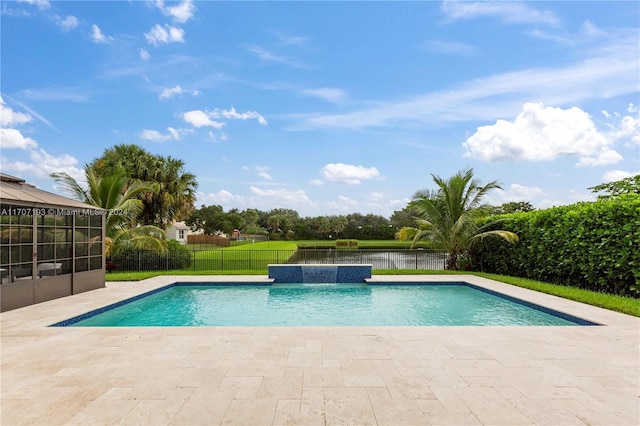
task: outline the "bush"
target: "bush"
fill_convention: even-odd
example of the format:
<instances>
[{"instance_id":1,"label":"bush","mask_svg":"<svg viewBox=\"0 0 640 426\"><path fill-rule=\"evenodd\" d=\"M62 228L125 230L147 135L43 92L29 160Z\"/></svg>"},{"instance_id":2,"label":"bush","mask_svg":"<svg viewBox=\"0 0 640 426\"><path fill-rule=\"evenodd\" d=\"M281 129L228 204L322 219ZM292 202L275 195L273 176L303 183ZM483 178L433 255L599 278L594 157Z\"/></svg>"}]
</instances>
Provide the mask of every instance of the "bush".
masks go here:
<instances>
[{"instance_id":1,"label":"bush","mask_svg":"<svg viewBox=\"0 0 640 426\"><path fill-rule=\"evenodd\" d=\"M168 251L164 254L160 254L154 251L142 250L130 250L115 257L111 260L115 265L116 269L120 271L153 271L179 269L185 269L191 267L191 252L184 246L174 240L168 240Z\"/></svg>"},{"instance_id":2,"label":"bush","mask_svg":"<svg viewBox=\"0 0 640 426\"><path fill-rule=\"evenodd\" d=\"M640 290L640 195L629 194L590 203L585 202L543 210L499 216L500 220L495 226L518 234L520 242L512 247L498 244L487 244L477 258L483 271L509 275L610 293L639 297Z\"/></svg>"},{"instance_id":3,"label":"bush","mask_svg":"<svg viewBox=\"0 0 640 426\"><path fill-rule=\"evenodd\" d=\"M335 243L335 247L338 249L357 249L358 247L358 240L354 239L337 239Z\"/></svg>"}]
</instances>

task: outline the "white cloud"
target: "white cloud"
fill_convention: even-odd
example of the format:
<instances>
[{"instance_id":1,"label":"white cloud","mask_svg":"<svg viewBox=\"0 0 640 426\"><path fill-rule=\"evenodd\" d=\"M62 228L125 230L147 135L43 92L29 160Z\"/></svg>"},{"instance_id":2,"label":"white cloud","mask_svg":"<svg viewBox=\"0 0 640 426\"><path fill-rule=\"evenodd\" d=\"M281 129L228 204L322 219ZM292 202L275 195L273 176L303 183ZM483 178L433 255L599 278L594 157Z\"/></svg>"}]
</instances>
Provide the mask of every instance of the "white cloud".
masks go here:
<instances>
[{"instance_id":1,"label":"white cloud","mask_svg":"<svg viewBox=\"0 0 640 426\"><path fill-rule=\"evenodd\" d=\"M173 27L166 24L164 28L157 23L148 33L144 33L145 38L147 39L148 43L156 46L161 43L179 42L184 43L184 30L178 27Z\"/></svg>"},{"instance_id":2,"label":"white cloud","mask_svg":"<svg viewBox=\"0 0 640 426\"><path fill-rule=\"evenodd\" d=\"M171 139L171 135L166 135L159 132L155 130L151 130L145 129L140 133L140 138L142 139L159 142Z\"/></svg>"},{"instance_id":3,"label":"white cloud","mask_svg":"<svg viewBox=\"0 0 640 426\"><path fill-rule=\"evenodd\" d=\"M380 178L380 172L374 167L367 168L360 165L358 166L340 163L331 163L324 166L321 171L323 175L327 180L341 184L352 185L361 184L361 181L376 178Z\"/></svg>"},{"instance_id":4,"label":"white cloud","mask_svg":"<svg viewBox=\"0 0 640 426\"><path fill-rule=\"evenodd\" d=\"M181 136L181 130L177 130L171 127L168 127L167 129L172 138L176 140L180 140ZM183 130L182 132L184 132Z\"/></svg>"},{"instance_id":5,"label":"white cloud","mask_svg":"<svg viewBox=\"0 0 640 426\"><path fill-rule=\"evenodd\" d=\"M280 44L285 45L293 45L302 46L306 45L308 41L307 37L301 36L297 36L286 34L276 31L270 31L278 40Z\"/></svg>"},{"instance_id":6,"label":"white cloud","mask_svg":"<svg viewBox=\"0 0 640 426\"><path fill-rule=\"evenodd\" d=\"M351 198L347 196L339 195L337 201L329 201L325 203L329 211L338 211L345 212L353 210L359 203Z\"/></svg>"},{"instance_id":7,"label":"white cloud","mask_svg":"<svg viewBox=\"0 0 640 426\"><path fill-rule=\"evenodd\" d=\"M51 88L25 89L20 91L19 93L21 97L34 101L43 102L55 102L59 101L80 102L85 102L90 99L91 93L74 87L62 87L60 88Z\"/></svg>"},{"instance_id":8,"label":"white cloud","mask_svg":"<svg viewBox=\"0 0 640 426\"><path fill-rule=\"evenodd\" d=\"M334 103L338 103L345 99L345 92L341 89L326 87L323 88L311 89L306 89L302 90L302 94L309 96L316 97L326 101Z\"/></svg>"},{"instance_id":9,"label":"white cloud","mask_svg":"<svg viewBox=\"0 0 640 426\"><path fill-rule=\"evenodd\" d=\"M630 177L634 176L640 172L636 173L620 170L612 170L605 172L602 176L603 182L613 182L621 180Z\"/></svg>"},{"instance_id":10,"label":"white cloud","mask_svg":"<svg viewBox=\"0 0 640 426\"><path fill-rule=\"evenodd\" d=\"M366 198L371 201L377 202L382 201L385 197L385 195L383 193L379 192L372 192L368 194L366 194Z\"/></svg>"},{"instance_id":11,"label":"white cloud","mask_svg":"<svg viewBox=\"0 0 640 426\"><path fill-rule=\"evenodd\" d=\"M63 19L57 16L56 17L56 21L57 25L59 25L63 31L67 31L71 30L75 28L79 25L79 21L78 20L75 16L71 15L70 15Z\"/></svg>"},{"instance_id":12,"label":"white cloud","mask_svg":"<svg viewBox=\"0 0 640 426\"><path fill-rule=\"evenodd\" d=\"M530 201L539 197L545 192L539 187L528 186L517 184L511 184L506 190L502 191L501 198L505 201Z\"/></svg>"},{"instance_id":13,"label":"white cloud","mask_svg":"<svg viewBox=\"0 0 640 426\"><path fill-rule=\"evenodd\" d=\"M193 0L186 0L179 4L175 6L165 6L163 0L158 0L160 1L156 1L156 6L167 16L171 16L173 20L179 23L185 23L194 16L196 8L192 1Z\"/></svg>"},{"instance_id":14,"label":"white cloud","mask_svg":"<svg viewBox=\"0 0 640 426\"><path fill-rule=\"evenodd\" d=\"M198 193L198 200L203 199L202 203L207 204L219 204L223 206L231 206L244 205L246 202L245 197L232 194L229 190L221 190L215 193L204 194Z\"/></svg>"},{"instance_id":15,"label":"white cloud","mask_svg":"<svg viewBox=\"0 0 640 426\"><path fill-rule=\"evenodd\" d=\"M43 10L48 9L50 8L50 4L49 0L18 0L18 2L22 3L26 3L37 6L39 9Z\"/></svg>"},{"instance_id":16,"label":"white cloud","mask_svg":"<svg viewBox=\"0 0 640 426\"><path fill-rule=\"evenodd\" d=\"M272 177L268 171L269 171L269 167L267 166L256 166L252 168L256 171L258 176L264 179L268 180L272 180ZM250 171L252 169L251 168L247 166L242 166L242 170L246 171Z\"/></svg>"},{"instance_id":17,"label":"white cloud","mask_svg":"<svg viewBox=\"0 0 640 426\"><path fill-rule=\"evenodd\" d=\"M597 154L598 155L582 157L578 160L577 166L596 166L614 164L624 159L619 153L613 150L608 149Z\"/></svg>"},{"instance_id":18,"label":"white cloud","mask_svg":"<svg viewBox=\"0 0 640 426\"><path fill-rule=\"evenodd\" d=\"M576 107L566 109L547 107L537 103L528 103L523 106L522 112L513 121L499 120L493 125L480 127L463 145L466 150L465 156L491 162L530 161L549 161L564 155L577 155L579 159L578 165L597 165L612 164L623 158L609 147L612 141L597 129L587 113Z\"/></svg>"},{"instance_id":19,"label":"white cloud","mask_svg":"<svg viewBox=\"0 0 640 426\"><path fill-rule=\"evenodd\" d=\"M310 201L304 190L271 189L264 190L257 187L251 186L250 191L255 195L262 198L266 198L271 202L286 206L302 204L308 204Z\"/></svg>"},{"instance_id":20,"label":"white cloud","mask_svg":"<svg viewBox=\"0 0 640 426\"><path fill-rule=\"evenodd\" d=\"M195 111L190 111L183 114L183 119L187 122L191 124L196 127L212 127L218 129L220 129L226 124L224 123L211 120L206 112L199 110L193 110Z\"/></svg>"},{"instance_id":21,"label":"white cloud","mask_svg":"<svg viewBox=\"0 0 640 426\"><path fill-rule=\"evenodd\" d=\"M561 33L544 31L539 29L532 30L528 34L534 37L545 40L549 40L562 45L569 46L574 46L587 43L599 38L606 36L607 34L592 23L587 20L583 24L579 32L574 34L570 33Z\"/></svg>"},{"instance_id":22,"label":"white cloud","mask_svg":"<svg viewBox=\"0 0 640 426\"><path fill-rule=\"evenodd\" d=\"M546 10L537 10L521 2L499 2L501 1L487 2L445 1L442 4L442 10L449 19L453 21L458 20L465 20L483 17L495 17L501 19L503 22L516 24L539 23L551 25L557 25L560 21L553 12Z\"/></svg>"},{"instance_id":23,"label":"white cloud","mask_svg":"<svg viewBox=\"0 0 640 426\"><path fill-rule=\"evenodd\" d=\"M217 109L208 114L213 118L239 119L242 120L255 119L262 125L266 125L268 124L265 118L256 111L249 111L242 113L237 112L233 106L228 110L223 110L221 111Z\"/></svg>"},{"instance_id":24,"label":"white cloud","mask_svg":"<svg viewBox=\"0 0 640 426\"><path fill-rule=\"evenodd\" d=\"M178 85L177 85L172 88L165 89L159 94L159 99L168 99L178 95L181 95L186 93L195 96L199 95L200 92L197 90L186 90L182 88Z\"/></svg>"},{"instance_id":25,"label":"white cloud","mask_svg":"<svg viewBox=\"0 0 640 426\"><path fill-rule=\"evenodd\" d=\"M157 142L161 142L169 140L180 140L183 134L191 132L193 130L185 129L176 129L168 126L167 131L168 133L164 134L159 132L155 130L143 129L139 136L141 139L153 141Z\"/></svg>"},{"instance_id":26,"label":"white cloud","mask_svg":"<svg viewBox=\"0 0 640 426\"><path fill-rule=\"evenodd\" d=\"M95 43L106 44L104 43L109 43L113 38L104 35L101 30L97 25L93 24L92 27L92 31L91 38Z\"/></svg>"},{"instance_id":27,"label":"white cloud","mask_svg":"<svg viewBox=\"0 0 640 426\"><path fill-rule=\"evenodd\" d=\"M14 111L12 108L8 107L2 97L0 95L0 124L3 126L13 126L29 122L33 119L29 114L26 114Z\"/></svg>"},{"instance_id":28,"label":"white cloud","mask_svg":"<svg viewBox=\"0 0 640 426\"><path fill-rule=\"evenodd\" d=\"M219 136L214 133L215 132L209 131L208 133L209 139L215 143L216 143L219 141L221 141L222 142L227 140L227 136L225 133L221 133Z\"/></svg>"},{"instance_id":29,"label":"white cloud","mask_svg":"<svg viewBox=\"0 0 640 426\"><path fill-rule=\"evenodd\" d=\"M606 135L613 141L624 140L630 142L630 144L636 144L640 145L640 116L633 117L628 115L622 116L616 113L607 117L615 121L609 125L609 130Z\"/></svg>"},{"instance_id":30,"label":"white cloud","mask_svg":"<svg viewBox=\"0 0 640 426\"><path fill-rule=\"evenodd\" d=\"M318 179L313 179L309 181L310 184L316 186L320 186L324 185L324 182L322 180Z\"/></svg>"},{"instance_id":31,"label":"white cloud","mask_svg":"<svg viewBox=\"0 0 640 426\"><path fill-rule=\"evenodd\" d=\"M0 170L22 174L27 174L41 178L48 178L50 173L61 170L66 172L75 178L83 176L84 172L76 167L78 161L73 157L66 154L55 156L48 154L45 150L38 147L38 143L34 139L25 136L17 129L9 127L1 127L0 132L0 154ZM30 122L33 115L51 127L50 123L33 111L23 105L22 106L29 111L30 115L17 112L8 107L0 95L0 119L2 126L13 126ZM6 157L4 151L10 149L19 149L27 152L30 158L30 162L20 161L12 161Z\"/></svg>"},{"instance_id":32,"label":"white cloud","mask_svg":"<svg viewBox=\"0 0 640 426\"><path fill-rule=\"evenodd\" d=\"M140 59L147 61L150 57L150 55L148 51L142 48L140 48L139 51L139 55Z\"/></svg>"},{"instance_id":33,"label":"white cloud","mask_svg":"<svg viewBox=\"0 0 640 426\"><path fill-rule=\"evenodd\" d=\"M5 149L34 149L38 146L35 140L24 136L19 130L11 128L0 128L0 148Z\"/></svg>"},{"instance_id":34,"label":"white cloud","mask_svg":"<svg viewBox=\"0 0 640 426\"><path fill-rule=\"evenodd\" d=\"M301 68L305 69L309 67L294 59L287 57L275 54L261 47L253 45L249 45L244 48L259 59L265 62L282 63L291 66L295 68Z\"/></svg>"},{"instance_id":35,"label":"white cloud","mask_svg":"<svg viewBox=\"0 0 640 426\"><path fill-rule=\"evenodd\" d=\"M78 180L84 179L84 171L77 167L78 160L67 154L63 154L58 156L54 156L48 153L43 149L34 149L29 152L30 162L19 161L11 162L2 157L2 169L6 171L10 171L20 175L26 174L40 178L49 178L49 175L54 172L63 171Z\"/></svg>"}]
</instances>

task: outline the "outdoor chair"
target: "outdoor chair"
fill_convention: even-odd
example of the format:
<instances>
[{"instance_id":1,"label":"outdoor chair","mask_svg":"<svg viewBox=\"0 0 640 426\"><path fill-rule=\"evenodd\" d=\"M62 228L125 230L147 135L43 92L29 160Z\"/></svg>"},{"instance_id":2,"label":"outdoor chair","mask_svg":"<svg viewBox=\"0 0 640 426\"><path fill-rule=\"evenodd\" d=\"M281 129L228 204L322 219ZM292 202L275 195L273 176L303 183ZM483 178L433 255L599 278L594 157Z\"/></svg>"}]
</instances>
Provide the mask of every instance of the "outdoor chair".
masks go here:
<instances>
[{"instance_id":1,"label":"outdoor chair","mask_svg":"<svg viewBox=\"0 0 640 426\"><path fill-rule=\"evenodd\" d=\"M31 279L32 273L32 268L12 268L12 281L15 281L19 279L24 279L26 278Z\"/></svg>"}]
</instances>

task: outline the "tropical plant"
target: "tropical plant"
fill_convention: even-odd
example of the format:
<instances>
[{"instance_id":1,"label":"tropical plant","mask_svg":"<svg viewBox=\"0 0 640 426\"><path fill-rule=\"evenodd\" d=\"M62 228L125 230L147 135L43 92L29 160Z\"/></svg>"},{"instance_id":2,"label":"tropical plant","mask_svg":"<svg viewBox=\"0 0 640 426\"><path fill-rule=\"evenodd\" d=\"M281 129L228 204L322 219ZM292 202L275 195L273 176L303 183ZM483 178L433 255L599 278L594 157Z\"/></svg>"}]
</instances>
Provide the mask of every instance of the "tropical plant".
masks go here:
<instances>
[{"instance_id":1,"label":"tropical plant","mask_svg":"<svg viewBox=\"0 0 640 426\"><path fill-rule=\"evenodd\" d=\"M145 225L155 225L163 229L174 221L187 219L194 211L195 191L198 185L195 176L191 173L184 171L185 164L182 160L152 154L137 145L116 145L110 149L106 149L102 156L94 161L91 165L98 176L108 176L114 174L125 174L135 180L158 183L157 191L148 191L140 193L136 196L142 200L143 208L138 215L138 221Z\"/></svg>"},{"instance_id":2,"label":"tropical plant","mask_svg":"<svg viewBox=\"0 0 640 426\"><path fill-rule=\"evenodd\" d=\"M434 248L444 249L448 252L447 269L458 269L460 256L469 254L470 250L477 249L485 239L501 239L513 244L518 241L518 237L515 233L503 230L488 230L488 224L482 225L480 221L487 213L488 209L481 204L484 197L491 189L501 189L496 181L492 181L482 186L473 177L473 169L468 168L445 180L432 174L433 180L438 187L436 191L424 190L418 191L409 205L417 212L416 220L419 227L403 227L397 232L396 237L401 240L413 240L412 248L421 240L428 240Z\"/></svg>"},{"instance_id":3,"label":"tropical plant","mask_svg":"<svg viewBox=\"0 0 640 426\"><path fill-rule=\"evenodd\" d=\"M136 198L137 194L157 191L157 184L132 180L121 174L99 177L90 166L86 165L84 170L87 183L86 188L81 185L72 177L64 172L57 172L50 175L60 186L60 190L77 200L105 210L105 252L107 257L128 249L147 249L164 251L167 247L164 231L154 226L136 226L136 219L142 208L142 201Z\"/></svg>"}]
</instances>

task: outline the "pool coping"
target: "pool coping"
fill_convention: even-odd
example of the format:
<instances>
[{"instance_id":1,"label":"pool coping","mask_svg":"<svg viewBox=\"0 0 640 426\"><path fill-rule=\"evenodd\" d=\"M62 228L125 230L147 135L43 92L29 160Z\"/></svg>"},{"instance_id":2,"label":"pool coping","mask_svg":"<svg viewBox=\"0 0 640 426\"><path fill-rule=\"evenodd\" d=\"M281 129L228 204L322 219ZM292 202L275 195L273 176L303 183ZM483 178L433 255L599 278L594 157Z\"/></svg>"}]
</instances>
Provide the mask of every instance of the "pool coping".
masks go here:
<instances>
[{"instance_id":1,"label":"pool coping","mask_svg":"<svg viewBox=\"0 0 640 426\"><path fill-rule=\"evenodd\" d=\"M239 282L268 280L265 276L162 276L138 282L106 282L108 287L10 311L0 314L2 379L1 424L274 424L519 424L639 424L638 393L640 381L640 318L473 276L459 275L373 276L378 282L462 281L602 324L598 327L549 326L280 327L48 327L55 322L176 282Z\"/></svg>"}]
</instances>

